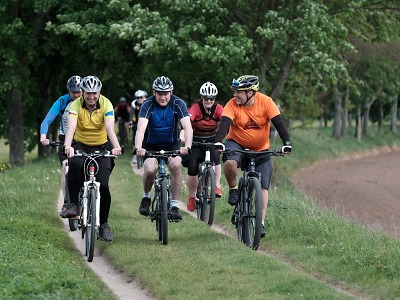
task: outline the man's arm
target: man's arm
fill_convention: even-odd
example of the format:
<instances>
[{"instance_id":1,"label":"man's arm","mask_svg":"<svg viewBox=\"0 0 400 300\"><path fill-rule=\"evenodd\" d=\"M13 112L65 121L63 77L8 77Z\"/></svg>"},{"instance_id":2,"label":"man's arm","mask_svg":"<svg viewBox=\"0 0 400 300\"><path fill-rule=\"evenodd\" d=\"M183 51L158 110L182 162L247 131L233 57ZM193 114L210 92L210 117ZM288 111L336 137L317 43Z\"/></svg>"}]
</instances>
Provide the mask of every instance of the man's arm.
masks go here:
<instances>
[{"instance_id":1,"label":"man's arm","mask_svg":"<svg viewBox=\"0 0 400 300\"><path fill-rule=\"evenodd\" d=\"M136 149L142 149L142 147L144 136L148 123L148 119L144 118L139 118L137 125L137 129L135 137L135 145ZM144 152L143 154L140 155L144 155Z\"/></svg>"},{"instance_id":2,"label":"man's arm","mask_svg":"<svg viewBox=\"0 0 400 300\"><path fill-rule=\"evenodd\" d=\"M193 131L190 119L190 117L189 116L182 118L180 121L182 128L182 129L184 132L184 139L185 147L187 148L191 148L192 144L193 136Z\"/></svg>"},{"instance_id":3,"label":"man's arm","mask_svg":"<svg viewBox=\"0 0 400 300\"><path fill-rule=\"evenodd\" d=\"M108 138L113 146L112 154L117 155L121 154L121 147L119 143L118 139L115 133L114 126L114 118L107 118L103 121L105 122L105 127L107 134ZM116 151L113 150L116 149Z\"/></svg>"},{"instance_id":4,"label":"man's arm","mask_svg":"<svg viewBox=\"0 0 400 300\"><path fill-rule=\"evenodd\" d=\"M68 156L66 157L70 157L74 155L74 150L71 146L74 134L76 129L77 123L77 118L71 117L69 117L68 120L68 128L67 133L65 137L65 143L64 141L65 150L65 154Z\"/></svg>"},{"instance_id":5,"label":"man's arm","mask_svg":"<svg viewBox=\"0 0 400 300\"><path fill-rule=\"evenodd\" d=\"M227 134L230 127L232 123L232 120L229 118L223 115L217 129L216 134L215 142L217 143L221 143Z\"/></svg>"}]
</instances>

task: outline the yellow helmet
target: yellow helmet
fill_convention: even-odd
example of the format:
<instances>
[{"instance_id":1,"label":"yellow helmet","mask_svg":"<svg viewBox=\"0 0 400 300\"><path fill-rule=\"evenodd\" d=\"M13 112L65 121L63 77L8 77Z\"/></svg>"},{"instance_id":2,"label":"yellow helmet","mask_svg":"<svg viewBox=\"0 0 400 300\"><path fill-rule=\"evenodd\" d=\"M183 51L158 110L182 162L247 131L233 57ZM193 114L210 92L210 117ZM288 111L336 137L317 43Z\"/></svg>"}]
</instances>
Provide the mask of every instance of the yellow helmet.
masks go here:
<instances>
[{"instance_id":1,"label":"yellow helmet","mask_svg":"<svg viewBox=\"0 0 400 300\"><path fill-rule=\"evenodd\" d=\"M258 91L259 87L259 84L258 77L253 75L244 75L242 76L241 76L237 79L233 79L231 87L234 91L241 90L249 90Z\"/></svg>"}]
</instances>

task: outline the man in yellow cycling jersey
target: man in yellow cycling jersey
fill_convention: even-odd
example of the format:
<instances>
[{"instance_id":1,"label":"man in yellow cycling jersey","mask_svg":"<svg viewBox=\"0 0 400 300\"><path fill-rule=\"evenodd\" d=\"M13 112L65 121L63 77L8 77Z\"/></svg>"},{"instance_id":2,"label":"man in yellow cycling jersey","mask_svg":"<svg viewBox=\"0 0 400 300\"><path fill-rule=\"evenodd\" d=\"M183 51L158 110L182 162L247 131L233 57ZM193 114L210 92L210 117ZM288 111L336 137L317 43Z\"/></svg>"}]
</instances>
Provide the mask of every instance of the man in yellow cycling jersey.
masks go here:
<instances>
[{"instance_id":1,"label":"man in yellow cycling jersey","mask_svg":"<svg viewBox=\"0 0 400 300\"><path fill-rule=\"evenodd\" d=\"M97 149L101 151L105 149L109 150L115 155L120 155L122 150L114 130L114 110L111 101L102 95L100 93L102 85L101 81L95 76L86 76L81 83L81 88L83 91L83 96L72 103L68 118L68 128L65 140L65 152L69 158L69 170L67 179L71 205L67 211L66 217L75 217L79 214L78 203L79 192L84 180L83 166L85 158L79 157L74 157L74 150L81 150L87 153L94 153ZM107 157L99 157L97 160L99 167L98 173L96 175L96 180L100 182L100 194L101 198L100 207L100 223L99 234L101 239L105 241L112 241L113 238L111 229L108 223L108 218L111 202L111 196L109 188L109 178L114 165L114 159Z\"/></svg>"}]
</instances>

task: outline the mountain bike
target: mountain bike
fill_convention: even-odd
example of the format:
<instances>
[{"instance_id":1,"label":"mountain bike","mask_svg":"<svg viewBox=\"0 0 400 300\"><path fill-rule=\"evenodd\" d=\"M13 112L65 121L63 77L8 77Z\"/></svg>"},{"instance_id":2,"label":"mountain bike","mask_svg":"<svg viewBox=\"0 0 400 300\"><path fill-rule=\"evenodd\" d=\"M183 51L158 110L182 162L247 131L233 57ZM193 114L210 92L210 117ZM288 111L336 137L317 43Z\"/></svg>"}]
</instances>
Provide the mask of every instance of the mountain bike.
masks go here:
<instances>
[{"instance_id":1,"label":"mountain bike","mask_svg":"<svg viewBox=\"0 0 400 300\"><path fill-rule=\"evenodd\" d=\"M124 124L125 122L123 118L118 118L117 123L118 121L118 133L119 141L121 146L125 145L125 144L127 141L127 133Z\"/></svg>"},{"instance_id":2,"label":"mountain bike","mask_svg":"<svg viewBox=\"0 0 400 300\"><path fill-rule=\"evenodd\" d=\"M179 222L179 220L172 219L170 214L171 200L171 180L170 175L167 171L166 167L168 158L177 156L181 155L179 150L169 151L160 150L162 151L149 151L145 154L149 157L157 158L158 166L158 170L155 176L154 186L155 194L151 204L150 218L153 223L154 219L156 222L156 229L158 234L158 238L164 245L168 244L168 222Z\"/></svg>"},{"instance_id":3,"label":"mountain bike","mask_svg":"<svg viewBox=\"0 0 400 300\"><path fill-rule=\"evenodd\" d=\"M75 218L68 218L68 222L70 230L72 231L76 231L78 228L78 220ZM67 161L65 172L65 200L66 198L68 205L69 203L69 198L67 180L67 176L69 168L68 166L68 162ZM49 141L51 142L47 145L53 147L61 146L62 147L64 145L63 142L57 141Z\"/></svg>"},{"instance_id":4,"label":"mountain bike","mask_svg":"<svg viewBox=\"0 0 400 300\"><path fill-rule=\"evenodd\" d=\"M85 254L91 263L93 259L96 236L98 232L100 224L100 182L96 181L96 175L99 169L96 159L100 157L109 157L113 158L117 157L107 150L101 151L96 151L93 153L86 153L80 150L75 150L75 156L80 157L85 157L84 168L85 179L79 195L79 201L80 213L78 221L78 228L81 230L82 238L85 238Z\"/></svg>"},{"instance_id":5,"label":"mountain bike","mask_svg":"<svg viewBox=\"0 0 400 300\"><path fill-rule=\"evenodd\" d=\"M214 143L202 142L193 142L192 145L199 145L205 148L205 156L204 161L200 164L198 176L198 183L196 193L196 204L197 218L202 221L211 226L213 224L215 208L215 202L216 196L215 191L216 185L215 176L215 172L214 168L215 164L211 159L210 154L211 148L214 147Z\"/></svg>"},{"instance_id":6,"label":"mountain bike","mask_svg":"<svg viewBox=\"0 0 400 300\"><path fill-rule=\"evenodd\" d=\"M227 149L224 151L231 154L235 153L239 153L242 155L241 160L241 165L242 175L239 180L238 187L239 197L238 202L235 206L231 220L232 224L236 226L237 240L245 244L254 250L258 249L261 238L263 201L262 200L262 191L260 179L260 174L255 171L255 163L260 157L268 155L273 156L283 156L283 152L280 150L276 150L252 151L248 149L240 150Z\"/></svg>"}]
</instances>

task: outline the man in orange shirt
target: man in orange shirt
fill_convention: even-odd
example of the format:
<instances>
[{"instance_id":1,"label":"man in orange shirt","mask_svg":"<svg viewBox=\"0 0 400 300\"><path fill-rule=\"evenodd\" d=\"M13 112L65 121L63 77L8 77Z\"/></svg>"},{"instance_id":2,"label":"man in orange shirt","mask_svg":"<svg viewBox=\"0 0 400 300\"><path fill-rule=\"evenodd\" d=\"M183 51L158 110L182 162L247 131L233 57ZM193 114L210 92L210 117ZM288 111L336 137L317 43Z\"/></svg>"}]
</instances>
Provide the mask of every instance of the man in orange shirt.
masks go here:
<instances>
[{"instance_id":1,"label":"man in orange shirt","mask_svg":"<svg viewBox=\"0 0 400 300\"><path fill-rule=\"evenodd\" d=\"M269 149L270 143L269 139L270 129L270 122L272 122L282 140L284 145L282 149L284 153L290 153L292 148L288 132L284 125L279 109L273 100L268 96L259 92L259 82L257 76L249 75L245 75L233 80L231 88L234 90L234 97L228 102L224 108L223 115L216 134L216 143L221 142L227 134L225 145L227 149L249 149L255 151L260 151ZM224 173L230 189L229 192L228 203L231 205L236 205L238 201L238 192L236 180L240 158L240 154L229 155L225 152L223 156L224 166ZM272 171L272 166L269 155L266 157L262 157L256 161L256 171L261 174L262 197L263 201L262 228L261 237L265 236L264 220L266 216L268 201L268 192Z\"/></svg>"}]
</instances>

